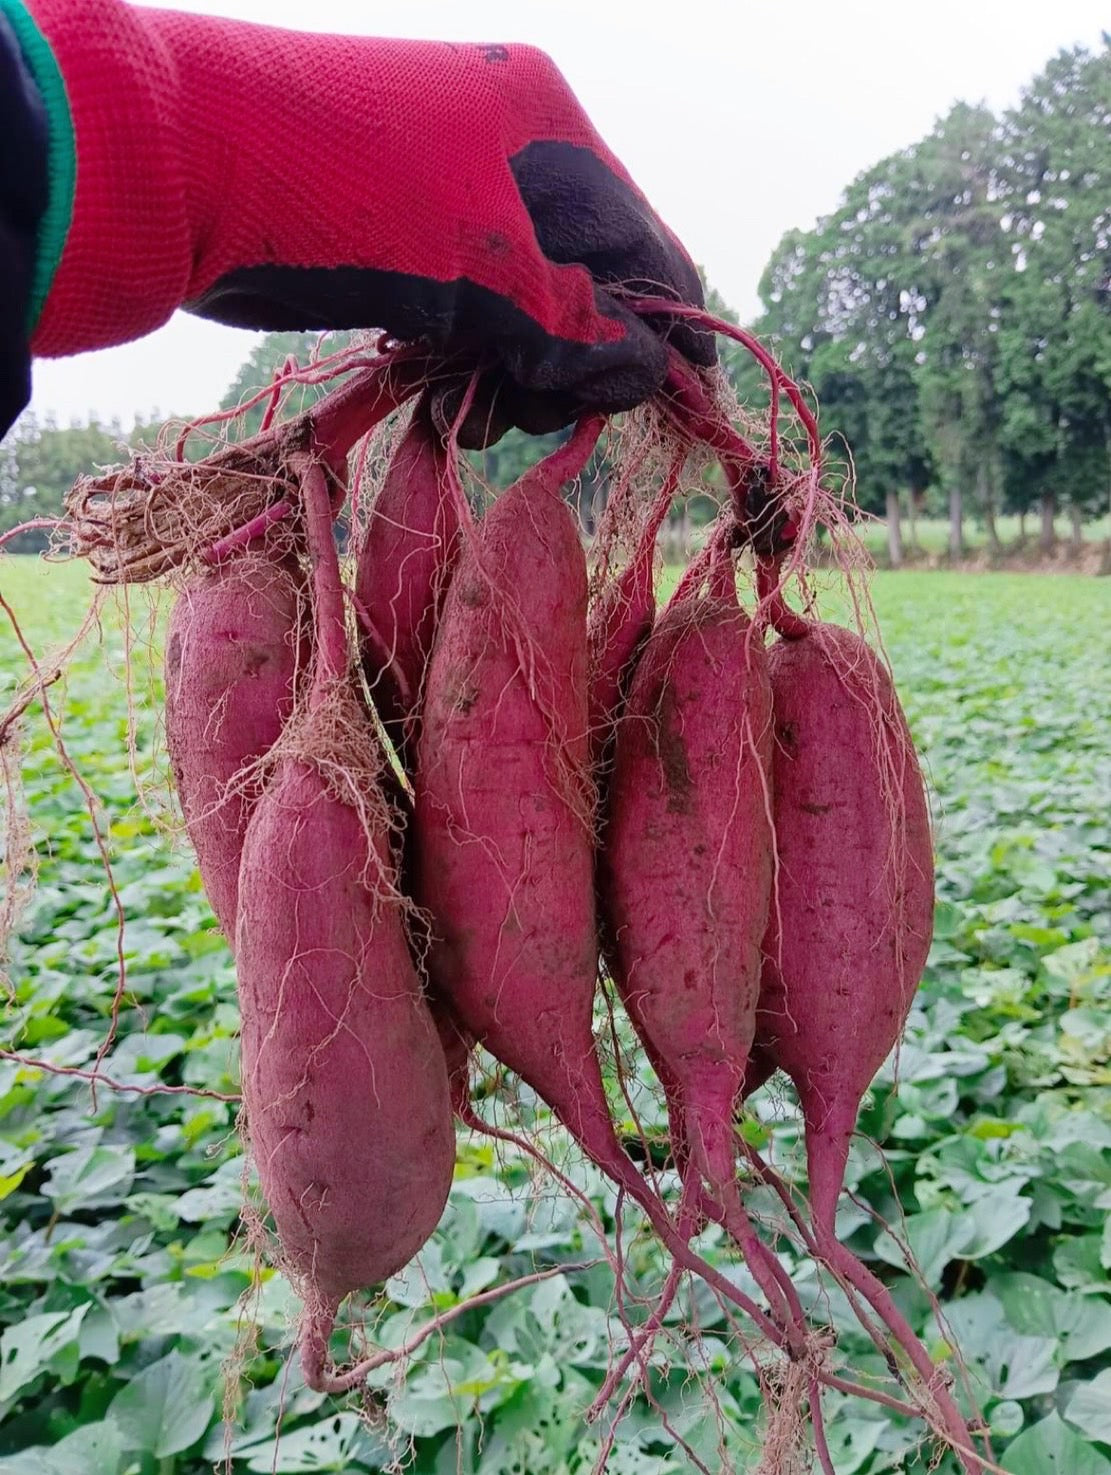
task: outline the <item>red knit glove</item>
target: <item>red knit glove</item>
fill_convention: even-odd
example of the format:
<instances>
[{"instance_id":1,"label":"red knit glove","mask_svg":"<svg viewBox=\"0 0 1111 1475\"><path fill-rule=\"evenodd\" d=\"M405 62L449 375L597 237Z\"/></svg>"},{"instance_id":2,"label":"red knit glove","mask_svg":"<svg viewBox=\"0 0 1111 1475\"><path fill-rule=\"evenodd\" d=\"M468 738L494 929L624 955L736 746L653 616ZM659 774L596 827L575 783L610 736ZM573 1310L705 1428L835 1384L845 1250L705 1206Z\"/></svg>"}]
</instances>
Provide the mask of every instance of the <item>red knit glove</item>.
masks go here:
<instances>
[{"instance_id":1,"label":"red knit glove","mask_svg":"<svg viewBox=\"0 0 1111 1475\"><path fill-rule=\"evenodd\" d=\"M399 338L485 356L512 375L512 420L560 422L585 404L609 411L635 405L658 387L665 370L664 333L699 364L714 360L710 339L679 327L646 328L597 283L623 283L697 303L702 294L693 264L598 137L553 62L531 47L403 42L303 34L219 19L129 7L118 0L29 0L29 8L58 60L72 119L77 164L72 223L31 344L36 354L60 355L128 340L156 328L179 306L228 323L267 329L377 327Z\"/></svg>"}]
</instances>

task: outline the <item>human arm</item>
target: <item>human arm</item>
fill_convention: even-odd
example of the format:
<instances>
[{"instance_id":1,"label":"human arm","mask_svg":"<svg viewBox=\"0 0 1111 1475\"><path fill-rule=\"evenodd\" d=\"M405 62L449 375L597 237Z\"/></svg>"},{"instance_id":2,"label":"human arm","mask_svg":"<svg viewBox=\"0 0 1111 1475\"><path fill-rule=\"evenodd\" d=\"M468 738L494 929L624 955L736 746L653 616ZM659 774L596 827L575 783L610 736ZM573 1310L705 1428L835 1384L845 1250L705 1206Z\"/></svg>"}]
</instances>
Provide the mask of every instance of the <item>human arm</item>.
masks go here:
<instances>
[{"instance_id":1,"label":"human arm","mask_svg":"<svg viewBox=\"0 0 1111 1475\"><path fill-rule=\"evenodd\" d=\"M381 328L398 338L475 355L497 371L502 420L540 429L565 422L586 406L611 411L636 405L659 385L666 363L664 332L697 363L713 361L711 340L679 325L648 326L624 309L612 288L621 284L694 302L702 296L697 271L597 134L551 60L531 47L413 42L308 34L208 17L130 7L119 0L0 0L11 21L26 16L64 82L61 98L49 95L52 236L39 232L37 264L57 258L43 296L31 305L30 350L48 356L107 346L150 333L178 308L255 329ZM25 43L22 47L45 94L39 50ZM73 155L70 199L62 202L68 136Z\"/></svg>"}]
</instances>

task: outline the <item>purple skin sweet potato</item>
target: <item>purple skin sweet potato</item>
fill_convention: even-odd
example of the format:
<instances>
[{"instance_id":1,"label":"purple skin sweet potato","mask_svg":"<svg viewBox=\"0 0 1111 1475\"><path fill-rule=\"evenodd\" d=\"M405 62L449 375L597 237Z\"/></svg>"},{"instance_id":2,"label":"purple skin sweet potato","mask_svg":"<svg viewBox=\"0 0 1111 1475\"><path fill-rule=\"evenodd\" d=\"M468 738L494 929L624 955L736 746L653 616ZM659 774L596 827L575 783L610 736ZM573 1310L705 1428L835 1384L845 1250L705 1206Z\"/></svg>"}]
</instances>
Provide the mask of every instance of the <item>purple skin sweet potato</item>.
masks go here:
<instances>
[{"instance_id":1,"label":"purple skin sweet potato","mask_svg":"<svg viewBox=\"0 0 1111 1475\"><path fill-rule=\"evenodd\" d=\"M464 1026L553 1105L576 1111L575 1100L596 1099L592 1020L596 967L592 834L587 751L585 558L575 520L555 487L538 487L535 470L498 499L481 524L475 546L465 546L448 594L428 674L415 784L416 899L431 913L436 939L428 963L433 988L447 999Z\"/></svg>"},{"instance_id":2,"label":"purple skin sweet potato","mask_svg":"<svg viewBox=\"0 0 1111 1475\"><path fill-rule=\"evenodd\" d=\"M458 547L458 509L447 480L447 460L442 440L432 421L426 398L422 398L396 451L371 510L366 536L358 556L355 591L360 610L371 628L363 627L363 665L375 705L392 742L402 756L411 760L427 661L433 644L436 625Z\"/></svg>"},{"instance_id":3,"label":"purple skin sweet potato","mask_svg":"<svg viewBox=\"0 0 1111 1475\"><path fill-rule=\"evenodd\" d=\"M615 982L667 1097L672 1147L685 1187L681 1233L691 1234L703 1214L720 1220L741 1248L776 1317L789 1326L792 1344L802 1345L804 1316L789 1281L757 1235L737 1191L734 1119L751 1046L772 872L770 801L771 698L763 643L738 605L732 559L724 548L711 570L708 591L673 599L644 644L617 732L600 886Z\"/></svg>"},{"instance_id":4,"label":"purple skin sweet potato","mask_svg":"<svg viewBox=\"0 0 1111 1475\"><path fill-rule=\"evenodd\" d=\"M927 796L913 744L889 674L859 635L838 626L814 623L802 638L779 641L769 652L775 733L773 780L778 874L765 944L754 1056L745 1089L752 1089L776 1067L789 1074L799 1095L805 1125L811 1218L816 1256L873 1308L923 1382L934 1426L954 1444L962 1468L976 1475L983 1469L965 1420L931 1358L883 1282L836 1238L836 1212L860 1101L900 1034L925 965L932 935L934 894L933 857Z\"/></svg>"},{"instance_id":5,"label":"purple skin sweet potato","mask_svg":"<svg viewBox=\"0 0 1111 1475\"><path fill-rule=\"evenodd\" d=\"M771 758L771 698L763 646L739 606L731 579L720 581L705 595L669 605L642 650L617 735L601 886L608 931L614 938L615 980L639 1036L661 1064L675 1131L713 1192L731 1188L735 1172L733 1117L751 1045L772 874L772 849L766 774Z\"/></svg>"},{"instance_id":6,"label":"purple skin sweet potato","mask_svg":"<svg viewBox=\"0 0 1111 1475\"><path fill-rule=\"evenodd\" d=\"M242 1018L242 1077L250 1142L285 1257L301 1278L330 1300L385 1279L409 1261L438 1223L451 1182L455 1149L444 1055L410 958L400 905L368 889L367 873L393 865L385 835L371 858L358 812L328 794L318 769L304 762L284 759L258 805L247 832L241 872L237 959Z\"/></svg>"},{"instance_id":7,"label":"purple skin sweet potato","mask_svg":"<svg viewBox=\"0 0 1111 1475\"><path fill-rule=\"evenodd\" d=\"M598 795L599 855L605 854L608 817L608 787L611 776L614 738L639 651L652 630L656 607L653 582L656 538L670 504L682 462L678 463L652 510L633 555L618 577L606 586L589 613L587 629L588 673L589 752ZM603 907L598 917L602 950L609 968L613 972L613 944ZM664 1081L668 1067L646 1042L645 1047L658 1078ZM682 1154L682 1144L677 1139L672 1145L676 1154Z\"/></svg>"},{"instance_id":8,"label":"purple skin sweet potato","mask_svg":"<svg viewBox=\"0 0 1111 1475\"><path fill-rule=\"evenodd\" d=\"M813 1221L822 1234L832 1234L850 1143L861 1099L899 1037L924 968L932 936L934 888L932 841L924 783L906 723L887 671L861 637L839 626L815 625L803 639L777 642L769 653L775 724L773 783L778 869L776 896L769 923L757 1019L758 1055L749 1090L777 1066L791 1077L799 1093L805 1121Z\"/></svg>"},{"instance_id":9,"label":"purple skin sweet potato","mask_svg":"<svg viewBox=\"0 0 1111 1475\"><path fill-rule=\"evenodd\" d=\"M165 650L166 739L175 785L208 899L228 941L235 944L239 868L244 834L260 787L250 771L274 744L293 708L297 678L307 665L308 651L301 614L302 583L297 562L247 550L225 564L199 575L179 596L171 616Z\"/></svg>"}]
</instances>

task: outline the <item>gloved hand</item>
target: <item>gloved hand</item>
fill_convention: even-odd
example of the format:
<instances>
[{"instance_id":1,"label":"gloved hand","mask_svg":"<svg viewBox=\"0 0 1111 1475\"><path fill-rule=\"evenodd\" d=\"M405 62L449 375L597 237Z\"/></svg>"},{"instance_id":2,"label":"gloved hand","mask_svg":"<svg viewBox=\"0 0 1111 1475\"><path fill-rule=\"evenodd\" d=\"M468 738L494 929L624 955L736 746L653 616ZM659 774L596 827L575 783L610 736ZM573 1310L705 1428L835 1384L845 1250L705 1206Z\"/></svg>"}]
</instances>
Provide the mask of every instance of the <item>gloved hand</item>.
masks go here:
<instances>
[{"instance_id":1,"label":"gloved hand","mask_svg":"<svg viewBox=\"0 0 1111 1475\"><path fill-rule=\"evenodd\" d=\"M379 327L399 338L480 355L509 373L498 418L549 429L588 406L611 411L638 404L656 388L665 372L664 332L696 363L713 361L712 340L679 324L653 330L626 311L604 285L619 283L695 302L702 298L696 270L597 135L553 63L531 47L403 42L303 34L206 17L128 7L119 0L28 0L28 9L57 59L69 101L78 163L71 221L59 265L31 341L36 354L64 354L132 339L158 327L178 305L221 321L264 329Z\"/></svg>"}]
</instances>

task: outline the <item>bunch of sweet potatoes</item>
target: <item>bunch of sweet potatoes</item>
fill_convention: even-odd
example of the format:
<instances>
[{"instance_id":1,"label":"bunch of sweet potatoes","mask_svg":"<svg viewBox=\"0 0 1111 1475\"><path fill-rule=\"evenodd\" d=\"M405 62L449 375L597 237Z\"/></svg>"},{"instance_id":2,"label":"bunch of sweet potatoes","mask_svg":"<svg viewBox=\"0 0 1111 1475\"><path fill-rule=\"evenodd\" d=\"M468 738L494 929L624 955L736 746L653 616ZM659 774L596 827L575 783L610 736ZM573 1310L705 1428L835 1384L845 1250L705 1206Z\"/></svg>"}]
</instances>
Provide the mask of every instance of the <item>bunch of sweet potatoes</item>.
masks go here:
<instances>
[{"instance_id":1,"label":"bunch of sweet potatoes","mask_svg":"<svg viewBox=\"0 0 1111 1475\"><path fill-rule=\"evenodd\" d=\"M868 644L847 629L796 619L770 644L766 601L741 608L733 536L719 537L658 616L653 593L654 538L679 477L658 485L639 546L591 603L583 539L563 492L589 459L605 425L592 415L477 520L461 490L452 447L424 403L417 409L372 506L351 591L343 586L331 521L343 499L317 456L299 458L300 522L277 543L267 531L182 593L167 646L168 742L181 803L213 908L236 953L241 1001L245 1125L284 1264L307 1302L302 1354L309 1381L328 1387L329 1334L341 1298L396 1272L432 1234L448 1193L454 1158L452 1107L474 1124L467 1093L470 1052L477 1043L537 1096L599 1167L639 1204L679 1267L701 1275L790 1357L807 1357L808 1331L794 1287L749 1218L738 1178L735 1115L743 1098L778 1068L794 1081L805 1122L811 1214L800 1221L807 1250L866 1298L925 1378L919 1349L836 1243L835 1214L859 1104L876 1070L896 1043L925 962L932 924L932 849L922 777L891 680ZM683 1186L677 1213L623 1147L595 1036L600 962L608 972L667 1098L672 1157ZM717 1219L744 1253L764 1298L761 1306L697 1255L689 1242L706 1219ZM930 1387L928 1418L958 1449L968 1433L946 1390Z\"/></svg>"}]
</instances>

